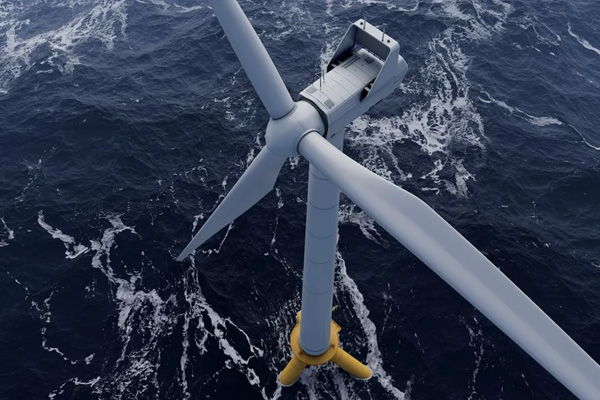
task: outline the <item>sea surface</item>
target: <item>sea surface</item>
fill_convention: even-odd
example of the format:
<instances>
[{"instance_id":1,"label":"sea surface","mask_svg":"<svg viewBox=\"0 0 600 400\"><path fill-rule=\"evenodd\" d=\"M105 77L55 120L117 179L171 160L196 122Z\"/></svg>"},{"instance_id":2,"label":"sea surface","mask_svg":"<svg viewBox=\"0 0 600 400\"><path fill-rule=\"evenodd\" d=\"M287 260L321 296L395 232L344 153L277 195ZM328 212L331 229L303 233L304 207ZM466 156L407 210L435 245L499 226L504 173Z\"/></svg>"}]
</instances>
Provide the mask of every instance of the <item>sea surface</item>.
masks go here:
<instances>
[{"instance_id":1,"label":"sea surface","mask_svg":"<svg viewBox=\"0 0 600 400\"><path fill-rule=\"evenodd\" d=\"M308 369L291 389L278 386L277 377L291 355L287 340L300 306L301 281L308 164L298 157L285 165L274 192L199 249L194 259L176 263L176 257L263 146L267 116L206 1L187 0L0 0L0 399L465 399L575 399L562 385L349 200L342 197L333 316L342 327L341 345L372 368L375 376L367 382L356 381L332 365ZM275 1L240 0L293 96L315 80L351 22L363 17L399 41L410 70L400 88L346 129L345 152L363 165L423 199L460 231L578 342L596 360L600 360L600 3L596 0L409 0Z\"/></svg>"}]
</instances>

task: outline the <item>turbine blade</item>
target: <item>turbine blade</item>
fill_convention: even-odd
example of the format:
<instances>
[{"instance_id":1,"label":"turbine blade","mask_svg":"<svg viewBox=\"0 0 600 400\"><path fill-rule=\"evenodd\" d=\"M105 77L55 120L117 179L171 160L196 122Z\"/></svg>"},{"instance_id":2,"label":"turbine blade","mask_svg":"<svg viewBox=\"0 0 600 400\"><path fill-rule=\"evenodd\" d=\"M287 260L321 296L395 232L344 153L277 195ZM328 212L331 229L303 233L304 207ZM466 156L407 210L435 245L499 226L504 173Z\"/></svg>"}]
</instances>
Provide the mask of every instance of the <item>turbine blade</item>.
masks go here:
<instances>
[{"instance_id":1,"label":"turbine blade","mask_svg":"<svg viewBox=\"0 0 600 400\"><path fill-rule=\"evenodd\" d=\"M316 133L310 133L299 142L299 152L314 166L394 237L458 292L513 340L574 394L579 398L589 400L600 399L600 366L531 300L480 252L431 208L418 198L366 169L345 155Z\"/></svg>"},{"instance_id":2,"label":"turbine blade","mask_svg":"<svg viewBox=\"0 0 600 400\"><path fill-rule=\"evenodd\" d=\"M232 47L257 93L272 119L278 119L289 113L294 107L294 103L276 68L258 36L243 11L235 0L211 0L210 3Z\"/></svg>"},{"instance_id":3,"label":"turbine blade","mask_svg":"<svg viewBox=\"0 0 600 400\"><path fill-rule=\"evenodd\" d=\"M273 153L266 147L264 147L248 168L202 227L178 257L177 260L181 261L189 255L198 247L216 233L229 224L255 204L273 189L279 173L286 159Z\"/></svg>"}]
</instances>

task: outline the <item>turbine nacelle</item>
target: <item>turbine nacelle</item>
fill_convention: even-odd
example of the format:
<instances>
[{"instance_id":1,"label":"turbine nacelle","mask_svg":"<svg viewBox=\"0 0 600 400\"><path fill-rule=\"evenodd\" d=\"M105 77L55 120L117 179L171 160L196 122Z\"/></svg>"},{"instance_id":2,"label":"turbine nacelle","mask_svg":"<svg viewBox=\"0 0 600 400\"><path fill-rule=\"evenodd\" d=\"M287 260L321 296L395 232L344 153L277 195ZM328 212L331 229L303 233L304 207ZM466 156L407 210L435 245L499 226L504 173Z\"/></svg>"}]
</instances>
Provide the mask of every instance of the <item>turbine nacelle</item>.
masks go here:
<instances>
[{"instance_id":1,"label":"turbine nacelle","mask_svg":"<svg viewBox=\"0 0 600 400\"><path fill-rule=\"evenodd\" d=\"M297 149L299 142L306 133L312 130L320 133L338 148L342 145L344 127L390 94L399 86L407 71L408 67L403 57L399 55L399 43L374 26L361 19L351 25L328 64L324 74L299 94L299 100L288 114L278 119L270 119L266 132L267 145L272 152L285 157L299 156ZM339 137L335 137L338 132L343 133Z\"/></svg>"},{"instance_id":2,"label":"turbine nacelle","mask_svg":"<svg viewBox=\"0 0 600 400\"><path fill-rule=\"evenodd\" d=\"M407 71L408 67L403 57L399 53L399 43L374 26L361 19L351 25L328 64L324 74L299 94L299 98L307 101L314 105L320 112L326 125L327 133L327 138L331 138L338 132L342 132L346 126L395 90L399 86Z\"/></svg>"}]
</instances>

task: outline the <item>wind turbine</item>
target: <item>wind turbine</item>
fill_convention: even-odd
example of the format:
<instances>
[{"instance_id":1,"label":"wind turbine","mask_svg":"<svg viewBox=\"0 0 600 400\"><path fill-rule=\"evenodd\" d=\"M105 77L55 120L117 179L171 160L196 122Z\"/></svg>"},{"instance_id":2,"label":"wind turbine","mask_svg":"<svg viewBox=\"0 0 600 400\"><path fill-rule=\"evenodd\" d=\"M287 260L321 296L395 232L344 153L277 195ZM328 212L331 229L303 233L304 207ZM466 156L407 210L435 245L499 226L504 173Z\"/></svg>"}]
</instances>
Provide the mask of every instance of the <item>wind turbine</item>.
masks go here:
<instances>
[{"instance_id":1,"label":"wind turbine","mask_svg":"<svg viewBox=\"0 0 600 400\"><path fill-rule=\"evenodd\" d=\"M177 259L181 262L199 246L255 204L272 190L286 158L301 155L310 162L308 190L302 300L301 310L290 338L293 357L280 375L280 382L286 386L293 384L307 365L316 365L332 361L359 379L369 379L372 371L339 347L339 326L331 320L339 195L341 191L497 326L574 394L582 400L600 400L600 366L533 302L478 250L423 201L358 164L342 152L344 127L396 89L407 71L407 64L399 54L399 43L362 19L351 25L328 65L324 75L301 92L297 102L293 101L270 57L236 0L210 0L210 4L245 71L270 116L266 131L266 145Z\"/></svg>"}]
</instances>

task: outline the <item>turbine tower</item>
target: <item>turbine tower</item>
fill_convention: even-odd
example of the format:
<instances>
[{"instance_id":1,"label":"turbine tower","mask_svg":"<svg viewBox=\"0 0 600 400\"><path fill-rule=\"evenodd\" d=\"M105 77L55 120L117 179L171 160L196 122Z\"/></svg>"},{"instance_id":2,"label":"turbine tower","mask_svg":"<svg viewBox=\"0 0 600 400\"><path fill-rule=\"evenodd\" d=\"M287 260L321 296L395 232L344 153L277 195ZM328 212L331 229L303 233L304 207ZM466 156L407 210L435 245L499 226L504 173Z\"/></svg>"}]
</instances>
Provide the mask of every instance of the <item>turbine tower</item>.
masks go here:
<instances>
[{"instance_id":1,"label":"turbine tower","mask_svg":"<svg viewBox=\"0 0 600 400\"><path fill-rule=\"evenodd\" d=\"M286 158L301 155L310 162L307 207L302 304L290 340L293 356L279 378L284 387L293 384L307 365L317 365L332 361L359 379L369 379L372 371L339 347L339 326L331 319L339 198L341 191L497 326L574 394L582 400L600 400L600 366L532 301L480 252L422 200L368 170L345 155L342 150L344 127L391 93L398 87L408 68L399 51L399 43L362 19L351 25L328 64L323 76L301 92L297 101L292 100L275 66L243 11L235 0L210 0L211 5L231 45L270 117L266 130L266 145L177 259L181 262L199 246L255 204L272 190Z\"/></svg>"}]
</instances>

